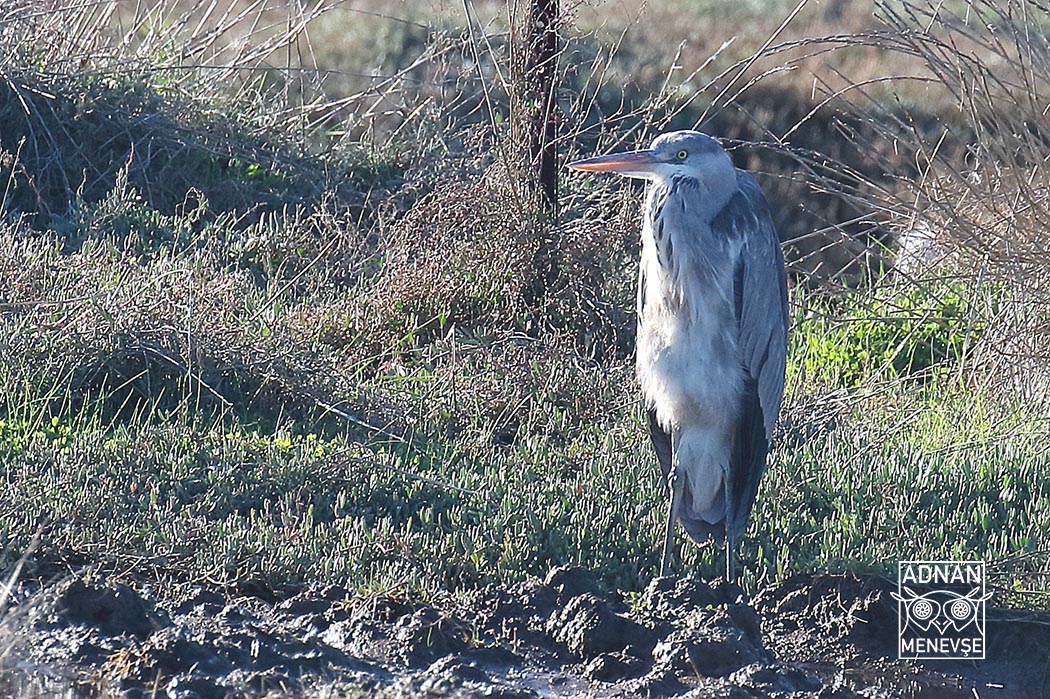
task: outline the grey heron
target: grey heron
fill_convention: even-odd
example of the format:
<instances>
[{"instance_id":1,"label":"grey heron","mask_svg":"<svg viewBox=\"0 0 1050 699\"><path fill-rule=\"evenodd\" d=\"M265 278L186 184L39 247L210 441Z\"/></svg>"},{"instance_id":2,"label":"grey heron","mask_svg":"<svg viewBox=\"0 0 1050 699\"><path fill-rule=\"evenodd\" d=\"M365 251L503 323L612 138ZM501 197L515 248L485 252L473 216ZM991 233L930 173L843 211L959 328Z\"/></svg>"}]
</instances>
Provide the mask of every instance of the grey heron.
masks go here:
<instances>
[{"instance_id":1,"label":"grey heron","mask_svg":"<svg viewBox=\"0 0 1050 699\"><path fill-rule=\"evenodd\" d=\"M735 168L729 155L715 139L696 131L678 131L659 136L649 148L575 161L568 166L586 172L609 172L650 181L643 211L642 245L637 302L636 370L648 413L649 431L670 496L660 574L669 575L676 519L693 541L726 540L726 579L734 579L734 550L745 529L766 463L771 435L780 409L784 387L789 316L785 267L779 241L762 191L751 174Z\"/></svg>"}]
</instances>

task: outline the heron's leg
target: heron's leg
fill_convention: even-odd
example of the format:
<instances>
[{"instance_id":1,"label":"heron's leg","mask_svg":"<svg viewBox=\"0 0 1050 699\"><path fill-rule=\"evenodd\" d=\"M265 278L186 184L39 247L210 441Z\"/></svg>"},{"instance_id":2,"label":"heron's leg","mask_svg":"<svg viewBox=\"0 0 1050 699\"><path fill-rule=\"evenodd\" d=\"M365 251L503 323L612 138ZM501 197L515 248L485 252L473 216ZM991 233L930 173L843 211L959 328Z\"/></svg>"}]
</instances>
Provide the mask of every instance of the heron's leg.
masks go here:
<instances>
[{"instance_id":1,"label":"heron's leg","mask_svg":"<svg viewBox=\"0 0 1050 699\"><path fill-rule=\"evenodd\" d=\"M736 542L734 537L727 532L725 544L726 568L726 580L729 582L734 582L736 572L735 567L735 546Z\"/></svg>"},{"instance_id":2,"label":"heron's leg","mask_svg":"<svg viewBox=\"0 0 1050 699\"><path fill-rule=\"evenodd\" d=\"M683 487L678 475L678 459L679 429L672 429L671 435L672 449L671 467L668 476L669 503L661 563L661 576L666 576L670 574L671 560L674 550L674 541L675 525Z\"/></svg>"},{"instance_id":3,"label":"heron's leg","mask_svg":"<svg viewBox=\"0 0 1050 699\"><path fill-rule=\"evenodd\" d=\"M726 470L723 482L723 487L725 496L726 516L725 523L726 527L725 534L725 573L727 582L735 582L735 559L736 537L735 533L731 530L736 520L736 511L730 495L731 490L728 470Z\"/></svg>"},{"instance_id":4,"label":"heron's leg","mask_svg":"<svg viewBox=\"0 0 1050 699\"><path fill-rule=\"evenodd\" d=\"M681 497L681 485L673 468L669 476L669 504L662 555L661 576L670 575L671 559L673 555L675 526L677 511Z\"/></svg>"}]
</instances>

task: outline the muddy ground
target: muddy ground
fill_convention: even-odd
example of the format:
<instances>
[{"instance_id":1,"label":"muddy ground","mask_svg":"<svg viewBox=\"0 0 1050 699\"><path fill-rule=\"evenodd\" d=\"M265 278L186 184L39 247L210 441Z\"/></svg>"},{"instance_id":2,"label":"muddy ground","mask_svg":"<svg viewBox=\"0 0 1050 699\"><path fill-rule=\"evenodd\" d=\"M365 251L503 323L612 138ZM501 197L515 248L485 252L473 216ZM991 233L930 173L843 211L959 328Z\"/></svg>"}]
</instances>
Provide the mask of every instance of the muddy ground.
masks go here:
<instances>
[{"instance_id":1,"label":"muddy ground","mask_svg":"<svg viewBox=\"0 0 1050 699\"><path fill-rule=\"evenodd\" d=\"M897 608L889 582L832 575L792 580L747 599L733 586L687 578L657 578L632 606L601 592L592 573L578 568L558 568L541 581L481 589L452 604L434 606L388 596L354 596L339 587L316 588L279 601L268 593L229 595L199 588L181 600L152 601L148 591L71 579L42 589L23 584L4 620L0 690L1 696L107 696L185 699L250 696L449 697L821 697L827 699L861 697L1050 697L1050 615L989 608L987 660L966 662L901 662L896 659Z\"/></svg>"}]
</instances>

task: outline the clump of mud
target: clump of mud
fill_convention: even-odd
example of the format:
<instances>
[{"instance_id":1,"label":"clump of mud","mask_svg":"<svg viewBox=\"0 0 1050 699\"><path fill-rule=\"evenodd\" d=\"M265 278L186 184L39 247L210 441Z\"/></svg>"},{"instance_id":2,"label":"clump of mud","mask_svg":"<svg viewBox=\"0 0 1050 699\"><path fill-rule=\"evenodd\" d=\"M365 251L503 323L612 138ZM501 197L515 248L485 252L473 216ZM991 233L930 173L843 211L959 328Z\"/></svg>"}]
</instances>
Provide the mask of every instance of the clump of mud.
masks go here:
<instances>
[{"instance_id":1,"label":"clump of mud","mask_svg":"<svg viewBox=\"0 0 1050 699\"><path fill-rule=\"evenodd\" d=\"M508 699L548 697L820 697L824 699L866 697L1040 696L1050 645L1048 618L990 610L986 661L909 663L896 660L897 611L888 582L833 575L791 580L749 599L734 585L688 578L656 578L632 607L616 596L604 594L593 574L580 568L556 568L544 578L508 587L487 587L439 607L390 596L356 596L338 586L311 589L284 600L198 589L182 599L153 601L131 587L70 580L44 589L23 588L20 604L5 616L0 672L0 696L65 694L182 699L331 694L383 697L490 697Z\"/></svg>"}]
</instances>

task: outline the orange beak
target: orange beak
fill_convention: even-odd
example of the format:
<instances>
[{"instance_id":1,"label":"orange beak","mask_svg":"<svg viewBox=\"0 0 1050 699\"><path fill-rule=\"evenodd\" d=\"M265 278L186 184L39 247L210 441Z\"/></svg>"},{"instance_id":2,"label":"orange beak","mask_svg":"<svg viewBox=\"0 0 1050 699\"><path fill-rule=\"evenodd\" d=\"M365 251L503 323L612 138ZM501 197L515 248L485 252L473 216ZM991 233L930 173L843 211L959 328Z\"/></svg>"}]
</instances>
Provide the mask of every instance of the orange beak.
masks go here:
<instances>
[{"instance_id":1,"label":"orange beak","mask_svg":"<svg viewBox=\"0 0 1050 699\"><path fill-rule=\"evenodd\" d=\"M659 163L651 150L636 150L580 160L567 164L567 167L577 170L588 172L609 172L621 174L647 174L653 172L653 167Z\"/></svg>"}]
</instances>

